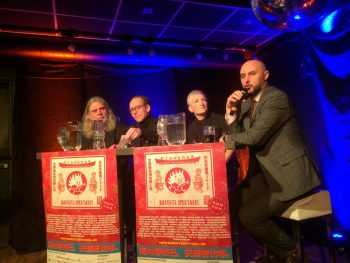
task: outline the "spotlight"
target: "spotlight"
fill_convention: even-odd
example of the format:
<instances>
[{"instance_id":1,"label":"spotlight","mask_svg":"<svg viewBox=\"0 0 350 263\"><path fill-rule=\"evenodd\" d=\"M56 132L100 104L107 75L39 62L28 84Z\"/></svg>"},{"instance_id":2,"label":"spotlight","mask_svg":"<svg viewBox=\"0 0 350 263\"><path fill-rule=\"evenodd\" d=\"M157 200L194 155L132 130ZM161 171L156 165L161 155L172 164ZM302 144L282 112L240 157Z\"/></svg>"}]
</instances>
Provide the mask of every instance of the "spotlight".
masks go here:
<instances>
[{"instance_id":1,"label":"spotlight","mask_svg":"<svg viewBox=\"0 0 350 263\"><path fill-rule=\"evenodd\" d=\"M338 7L330 10L327 14L320 19L318 23L315 23L310 32L315 35L315 36L324 40L328 39L332 40L342 36L346 34L349 30L350 20L349 21L350 13L350 3L345 3L350 1L344 0L344 3Z\"/></svg>"},{"instance_id":2,"label":"spotlight","mask_svg":"<svg viewBox=\"0 0 350 263\"><path fill-rule=\"evenodd\" d=\"M329 33L333 30L334 26L335 18L337 15L338 11L337 10L333 12L325 17L322 21L320 27L321 27L321 31L325 33Z\"/></svg>"},{"instance_id":3,"label":"spotlight","mask_svg":"<svg viewBox=\"0 0 350 263\"><path fill-rule=\"evenodd\" d=\"M223 56L223 60L227 61L227 59L228 61L230 57L228 53L224 53Z\"/></svg>"},{"instance_id":4,"label":"spotlight","mask_svg":"<svg viewBox=\"0 0 350 263\"><path fill-rule=\"evenodd\" d=\"M67 48L69 51L73 53L76 52L77 47L76 46L74 43L70 43Z\"/></svg>"},{"instance_id":5,"label":"spotlight","mask_svg":"<svg viewBox=\"0 0 350 263\"><path fill-rule=\"evenodd\" d=\"M135 50L130 47L128 47L127 49L127 53L130 57L131 56L135 55Z\"/></svg>"},{"instance_id":6,"label":"spotlight","mask_svg":"<svg viewBox=\"0 0 350 263\"><path fill-rule=\"evenodd\" d=\"M345 236L341 233L334 232L336 233L332 233L332 238L335 240L342 240L344 237Z\"/></svg>"},{"instance_id":7,"label":"spotlight","mask_svg":"<svg viewBox=\"0 0 350 263\"><path fill-rule=\"evenodd\" d=\"M301 15L297 14L293 17L295 21L296 20L301 20L302 19Z\"/></svg>"},{"instance_id":8,"label":"spotlight","mask_svg":"<svg viewBox=\"0 0 350 263\"><path fill-rule=\"evenodd\" d=\"M253 53L253 52L247 49L243 49L242 52L243 52L243 56L246 60L250 60L254 58Z\"/></svg>"},{"instance_id":9,"label":"spotlight","mask_svg":"<svg viewBox=\"0 0 350 263\"><path fill-rule=\"evenodd\" d=\"M348 253L349 253L349 242L348 238L346 234L340 231L332 231L331 235L330 236L332 246L334 247L337 254L340 255L344 255Z\"/></svg>"},{"instance_id":10,"label":"spotlight","mask_svg":"<svg viewBox=\"0 0 350 263\"><path fill-rule=\"evenodd\" d=\"M151 7L144 7L143 10L143 14L149 15L153 14L153 8Z\"/></svg>"},{"instance_id":11,"label":"spotlight","mask_svg":"<svg viewBox=\"0 0 350 263\"><path fill-rule=\"evenodd\" d=\"M203 56L203 54L199 52L198 51L195 55L195 56L197 60L201 60Z\"/></svg>"},{"instance_id":12,"label":"spotlight","mask_svg":"<svg viewBox=\"0 0 350 263\"><path fill-rule=\"evenodd\" d=\"M150 48L148 51L148 55L151 57L155 56L156 54L156 52L152 49Z\"/></svg>"}]
</instances>

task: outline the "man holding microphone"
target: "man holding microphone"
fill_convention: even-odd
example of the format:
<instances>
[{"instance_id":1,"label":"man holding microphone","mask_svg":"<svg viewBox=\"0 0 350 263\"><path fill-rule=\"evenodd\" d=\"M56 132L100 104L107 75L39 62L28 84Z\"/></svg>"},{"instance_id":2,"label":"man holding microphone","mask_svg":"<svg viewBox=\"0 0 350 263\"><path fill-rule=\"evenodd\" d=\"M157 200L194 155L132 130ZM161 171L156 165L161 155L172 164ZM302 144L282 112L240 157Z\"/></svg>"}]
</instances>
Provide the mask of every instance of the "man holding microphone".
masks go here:
<instances>
[{"instance_id":1,"label":"man holding microphone","mask_svg":"<svg viewBox=\"0 0 350 263\"><path fill-rule=\"evenodd\" d=\"M240 78L243 89L234 91L227 99L225 118L229 126L229 133L225 138L225 148L230 149L237 149L248 146L249 150L249 164L246 177L234 191L233 208L244 228L260 243L266 245L271 253L270 262L297 262L296 248L293 239L277 225L273 222L272 217L283 213L292 203L308 194L311 190L320 185L320 181L318 177L316 168L311 160L298 128L290 102L284 92L268 84L269 72L262 61L256 60L249 60L243 64L240 70ZM260 258L255 262L268 262L268 258Z\"/></svg>"}]
</instances>

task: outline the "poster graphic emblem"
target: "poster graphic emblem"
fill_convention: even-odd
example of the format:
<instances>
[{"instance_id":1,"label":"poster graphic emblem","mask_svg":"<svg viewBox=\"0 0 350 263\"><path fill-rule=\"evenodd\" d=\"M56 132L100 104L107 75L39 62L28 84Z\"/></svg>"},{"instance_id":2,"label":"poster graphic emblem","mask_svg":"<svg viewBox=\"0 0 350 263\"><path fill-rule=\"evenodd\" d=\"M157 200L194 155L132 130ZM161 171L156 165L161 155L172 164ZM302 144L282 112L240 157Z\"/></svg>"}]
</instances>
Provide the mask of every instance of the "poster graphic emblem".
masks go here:
<instances>
[{"instance_id":1,"label":"poster graphic emblem","mask_svg":"<svg viewBox=\"0 0 350 263\"><path fill-rule=\"evenodd\" d=\"M106 160L105 156L91 155L87 155L88 157L83 156L70 157L60 156L51 158L51 173L50 180L52 197L51 202L52 207L56 209L65 209L63 208L73 209L79 207L89 208L93 209L100 208L100 204L102 199L107 197L106 174Z\"/></svg>"},{"instance_id":2,"label":"poster graphic emblem","mask_svg":"<svg viewBox=\"0 0 350 263\"><path fill-rule=\"evenodd\" d=\"M176 210L189 209L193 209L208 210L208 200L215 196L215 189L212 156L212 152L209 148L204 150L184 152L178 151L173 151L151 152L145 154L145 164L147 192L147 208L152 209L172 209Z\"/></svg>"},{"instance_id":3,"label":"poster graphic emblem","mask_svg":"<svg viewBox=\"0 0 350 263\"><path fill-rule=\"evenodd\" d=\"M107 213L111 213L115 211L116 211L117 207L117 205L115 201L114 202L113 198L109 198L107 197L102 200L100 205L101 205L102 210L106 212Z\"/></svg>"},{"instance_id":4,"label":"poster graphic emblem","mask_svg":"<svg viewBox=\"0 0 350 263\"><path fill-rule=\"evenodd\" d=\"M169 170L167 174L166 175L165 182L167 187L172 193L179 194L185 193L188 189L190 187L191 181L189 174L183 169L181 168L174 168L170 170Z\"/></svg>"},{"instance_id":5,"label":"poster graphic emblem","mask_svg":"<svg viewBox=\"0 0 350 263\"><path fill-rule=\"evenodd\" d=\"M87 180L84 174L79 171L74 171L68 175L67 180L66 182L68 191L74 195L78 195L82 194L85 190L87 185Z\"/></svg>"},{"instance_id":6,"label":"poster graphic emblem","mask_svg":"<svg viewBox=\"0 0 350 263\"><path fill-rule=\"evenodd\" d=\"M218 197L214 197L210 199L208 205L209 212L213 215L220 216L226 213L227 212L226 209L227 205L225 200L222 198Z\"/></svg>"}]
</instances>

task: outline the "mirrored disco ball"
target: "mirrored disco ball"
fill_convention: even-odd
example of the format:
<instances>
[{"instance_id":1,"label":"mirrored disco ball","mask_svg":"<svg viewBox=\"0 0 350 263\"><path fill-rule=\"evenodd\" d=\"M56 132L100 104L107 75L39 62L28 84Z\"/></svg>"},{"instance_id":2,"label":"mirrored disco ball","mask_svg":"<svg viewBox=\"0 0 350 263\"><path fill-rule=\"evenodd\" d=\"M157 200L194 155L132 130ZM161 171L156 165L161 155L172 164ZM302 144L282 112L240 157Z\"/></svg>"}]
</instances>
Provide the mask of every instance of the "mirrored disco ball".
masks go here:
<instances>
[{"instance_id":1,"label":"mirrored disco ball","mask_svg":"<svg viewBox=\"0 0 350 263\"><path fill-rule=\"evenodd\" d=\"M322 17L328 10L331 5L332 0L250 0L253 10L256 16L262 23L271 28L280 30L285 31L298 31L308 27Z\"/></svg>"}]
</instances>

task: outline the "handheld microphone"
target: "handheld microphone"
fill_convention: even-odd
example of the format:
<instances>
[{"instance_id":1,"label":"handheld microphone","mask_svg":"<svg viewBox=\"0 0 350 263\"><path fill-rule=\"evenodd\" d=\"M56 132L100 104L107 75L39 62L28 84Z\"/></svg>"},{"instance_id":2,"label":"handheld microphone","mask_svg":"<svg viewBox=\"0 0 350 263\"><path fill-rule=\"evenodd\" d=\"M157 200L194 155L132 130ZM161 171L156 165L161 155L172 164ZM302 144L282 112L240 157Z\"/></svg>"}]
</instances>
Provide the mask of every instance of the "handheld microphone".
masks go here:
<instances>
[{"instance_id":1,"label":"handheld microphone","mask_svg":"<svg viewBox=\"0 0 350 263\"><path fill-rule=\"evenodd\" d=\"M246 90L240 90L243 96L242 97L242 98L234 103L233 104L230 111L229 115L233 116L237 111L238 109L239 104L240 104L243 99L247 98L248 93L247 92Z\"/></svg>"}]
</instances>

